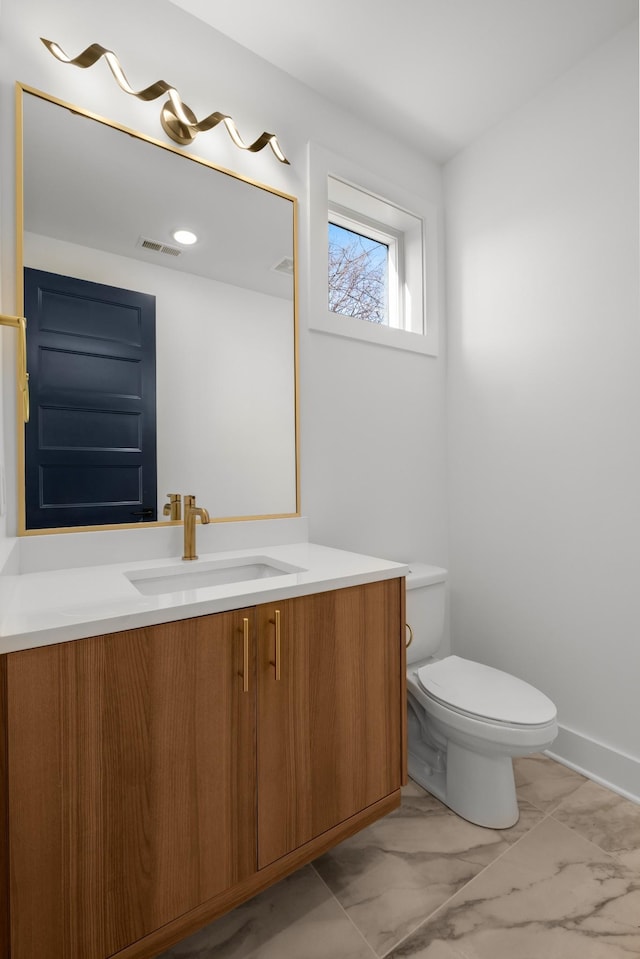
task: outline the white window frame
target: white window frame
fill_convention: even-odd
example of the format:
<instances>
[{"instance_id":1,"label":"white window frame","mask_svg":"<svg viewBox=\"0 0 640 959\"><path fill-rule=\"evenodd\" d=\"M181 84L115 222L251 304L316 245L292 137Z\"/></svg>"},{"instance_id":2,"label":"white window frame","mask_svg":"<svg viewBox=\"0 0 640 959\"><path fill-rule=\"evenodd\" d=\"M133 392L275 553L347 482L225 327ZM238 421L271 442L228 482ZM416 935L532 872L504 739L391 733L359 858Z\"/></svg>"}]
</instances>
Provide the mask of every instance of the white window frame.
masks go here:
<instances>
[{"instance_id":1,"label":"white window frame","mask_svg":"<svg viewBox=\"0 0 640 959\"><path fill-rule=\"evenodd\" d=\"M402 189L315 144L309 143L308 262L309 266L308 301L309 328L314 331L432 356L438 356L440 316L440 234L439 211L435 204ZM368 322L358 318L331 313L328 308L328 222L336 206L351 212L355 223L373 221L382 227L383 232L395 231L401 234L405 249L403 262L404 278L400 288L409 292L399 310L404 328ZM353 210L353 190L364 199L358 210ZM383 220L380 210L386 210Z\"/></svg>"},{"instance_id":2,"label":"white window frame","mask_svg":"<svg viewBox=\"0 0 640 959\"><path fill-rule=\"evenodd\" d=\"M387 226L330 200L328 208L328 224L333 224L377 242L386 246L388 251L387 260L387 276L385 309L387 320L383 325L393 328L404 328L403 320L404 246L402 233ZM360 319L362 323L369 321Z\"/></svg>"}]
</instances>

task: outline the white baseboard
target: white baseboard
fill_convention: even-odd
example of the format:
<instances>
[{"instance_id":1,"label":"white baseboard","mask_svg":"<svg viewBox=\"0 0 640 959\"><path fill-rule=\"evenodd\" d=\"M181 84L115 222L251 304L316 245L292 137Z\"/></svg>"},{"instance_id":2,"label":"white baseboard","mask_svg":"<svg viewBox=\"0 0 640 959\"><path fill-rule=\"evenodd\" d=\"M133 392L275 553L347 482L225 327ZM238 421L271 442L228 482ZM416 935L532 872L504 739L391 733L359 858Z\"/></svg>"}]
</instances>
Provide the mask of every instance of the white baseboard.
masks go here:
<instances>
[{"instance_id":1,"label":"white baseboard","mask_svg":"<svg viewBox=\"0 0 640 959\"><path fill-rule=\"evenodd\" d=\"M550 757L632 801L640 804L640 758L633 757L563 726L559 726L559 734L552 747L544 752Z\"/></svg>"}]
</instances>

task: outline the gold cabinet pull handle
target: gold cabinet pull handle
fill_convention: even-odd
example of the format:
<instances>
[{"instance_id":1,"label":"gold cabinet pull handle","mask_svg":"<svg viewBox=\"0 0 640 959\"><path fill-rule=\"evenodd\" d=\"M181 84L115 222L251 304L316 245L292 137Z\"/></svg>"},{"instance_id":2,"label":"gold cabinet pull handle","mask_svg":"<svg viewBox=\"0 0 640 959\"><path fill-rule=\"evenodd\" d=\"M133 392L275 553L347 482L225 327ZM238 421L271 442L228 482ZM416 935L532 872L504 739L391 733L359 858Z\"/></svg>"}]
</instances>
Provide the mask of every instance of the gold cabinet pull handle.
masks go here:
<instances>
[{"instance_id":1,"label":"gold cabinet pull handle","mask_svg":"<svg viewBox=\"0 0 640 959\"><path fill-rule=\"evenodd\" d=\"M281 621L280 610L275 610L275 680L280 682L281 676Z\"/></svg>"},{"instance_id":2,"label":"gold cabinet pull handle","mask_svg":"<svg viewBox=\"0 0 640 959\"><path fill-rule=\"evenodd\" d=\"M249 692L249 620L246 616L243 620L243 692Z\"/></svg>"},{"instance_id":3,"label":"gold cabinet pull handle","mask_svg":"<svg viewBox=\"0 0 640 959\"><path fill-rule=\"evenodd\" d=\"M412 627L407 622L405 625L409 632L409 638L407 642L406 643L406 648L408 649L412 642L414 637Z\"/></svg>"}]
</instances>

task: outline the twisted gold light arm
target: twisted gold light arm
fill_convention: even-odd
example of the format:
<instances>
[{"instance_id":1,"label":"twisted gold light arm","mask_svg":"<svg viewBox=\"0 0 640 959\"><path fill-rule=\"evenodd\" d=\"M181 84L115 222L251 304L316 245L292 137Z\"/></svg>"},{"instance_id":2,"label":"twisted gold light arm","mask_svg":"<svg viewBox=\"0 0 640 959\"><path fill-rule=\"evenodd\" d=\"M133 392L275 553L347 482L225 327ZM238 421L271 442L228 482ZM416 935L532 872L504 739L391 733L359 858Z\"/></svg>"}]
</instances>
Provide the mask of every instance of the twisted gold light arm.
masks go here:
<instances>
[{"instance_id":1,"label":"twisted gold light arm","mask_svg":"<svg viewBox=\"0 0 640 959\"><path fill-rule=\"evenodd\" d=\"M26 332L26 317L5 315L0 314L0 325L12 327L18 330L18 372L19 378L18 383L20 391L22 395L23 411L23 419L26 424L29 420L29 375L27 371Z\"/></svg>"},{"instance_id":2,"label":"twisted gold light arm","mask_svg":"<svg viewBox=\"0 0 640 959\"><path fill-rule=\"evenodd\" d=\"M188 106L183 102L178 91L163 80L158 81L138 92L131 87L116 55L97 43L92 44L74 58L70 58L56 42L41 38L42 42L52 55L61 62L87 69L104 57L117 83L124 92L145 101L152 101L163 95L169 97L162 107L160 120L163 128L170 138L183 145L192 141L199 132L206 132L222 122L237 148L251 152L258 152L268 145L279 161L285 164L289 163L282 151L275 135L264 132L251 144L244 143L232 118L217 111L199 121Z\"/></svg>"}]
</instances>

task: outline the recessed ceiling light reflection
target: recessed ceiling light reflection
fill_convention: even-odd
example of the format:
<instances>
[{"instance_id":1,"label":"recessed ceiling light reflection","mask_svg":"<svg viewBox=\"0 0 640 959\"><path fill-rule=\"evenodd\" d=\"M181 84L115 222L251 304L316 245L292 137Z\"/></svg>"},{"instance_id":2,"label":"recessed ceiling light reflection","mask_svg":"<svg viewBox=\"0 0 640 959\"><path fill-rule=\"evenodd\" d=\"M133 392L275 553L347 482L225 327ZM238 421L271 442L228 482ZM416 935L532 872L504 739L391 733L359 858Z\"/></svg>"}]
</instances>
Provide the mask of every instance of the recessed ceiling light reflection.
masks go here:
<instances>
[{"instance_id":1,"label":"recessed ceiling light reflection","mask_svg":"<svg viewBox=\"0 0 640 959\"><path fill-rule=\"evenodd\" d=\"M198 239L197 235L190 230L182 229L177 229L172 234L173 239L178 243L182 245L192 245L196 243Z\"/></svg>"}]
</instances>

